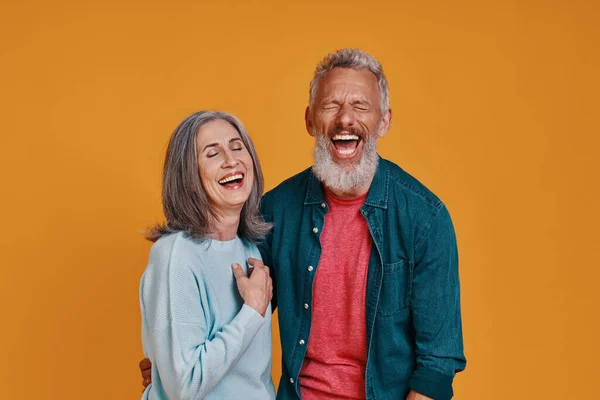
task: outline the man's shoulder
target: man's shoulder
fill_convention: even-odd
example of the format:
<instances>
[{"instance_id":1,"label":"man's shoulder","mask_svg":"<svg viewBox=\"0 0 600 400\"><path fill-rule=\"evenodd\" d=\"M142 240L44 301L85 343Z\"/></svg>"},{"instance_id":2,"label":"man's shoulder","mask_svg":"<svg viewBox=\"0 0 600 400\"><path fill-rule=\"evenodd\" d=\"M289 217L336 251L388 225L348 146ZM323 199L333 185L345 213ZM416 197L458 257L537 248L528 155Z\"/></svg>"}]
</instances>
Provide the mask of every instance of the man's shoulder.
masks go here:
<instances>
[{"instance_id":1,"label":"man's shoulder","mask_svg":"<svg viewBox=\"0 0 600 400\"><path fill-rule=\"evenodd\" d=\"M285 180L275 187L264 194L262 201L264 205L272 205L276 202L281 204L285 204L294 199L303 200L306 194L307 186L312 175L311 168L310 167L297 174Z\"/></svg>"},{"instance_id":2,"label":"man's shoulder","mask_svg":"<svg viewBox=\"0 0 600 400\"><path fill-rule=\"evenodd\" d=\"M382 159L387 168L389 176L389 184L390 192L396 194L400 194L404 196L408 196L411 200L436 209L443 208L444 205L440 198L421 182L392 161Z\"/></svg>"}]
</instances>

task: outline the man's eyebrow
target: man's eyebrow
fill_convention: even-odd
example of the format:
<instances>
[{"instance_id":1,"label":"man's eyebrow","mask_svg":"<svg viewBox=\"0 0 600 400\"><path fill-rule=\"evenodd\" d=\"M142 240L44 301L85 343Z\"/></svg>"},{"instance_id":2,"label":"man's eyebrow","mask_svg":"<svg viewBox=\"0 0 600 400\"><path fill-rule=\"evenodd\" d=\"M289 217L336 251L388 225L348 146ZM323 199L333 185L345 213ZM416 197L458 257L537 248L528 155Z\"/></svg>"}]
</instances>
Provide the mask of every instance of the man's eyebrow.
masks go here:
<instances>
[{"instance_id":1,"label":"man's eyebrow","mask_svg":"<svg viewBox=\"0 0 600 400\"><path fill-rule=\"evenodd\" d=\"M207 148L214 147L218 147L219 145L219 143L218 143L214 142L216 143L211 143L205 146L203 150L201 151L205 151ZM231 143L237 141L242 141L241 138L237 137L235 137L231 139L230 138L229 143Z\"/></svg>"},{"instance_id":2,"label":"man's eyebrow","mask_svg":"<svg viewBox=\"0 0 600 400\"><path fill-rule=\"evenodd\" d=\"M341 104L345 102L345 101L337 99L333 96L332 96L324 98L321 102L323 104L332 103L337 104ZM370 103L368 99L363 97L355 99L354 99L348 102L351 104L364 104L369 105Z\"/></svg>"}]
</instances>

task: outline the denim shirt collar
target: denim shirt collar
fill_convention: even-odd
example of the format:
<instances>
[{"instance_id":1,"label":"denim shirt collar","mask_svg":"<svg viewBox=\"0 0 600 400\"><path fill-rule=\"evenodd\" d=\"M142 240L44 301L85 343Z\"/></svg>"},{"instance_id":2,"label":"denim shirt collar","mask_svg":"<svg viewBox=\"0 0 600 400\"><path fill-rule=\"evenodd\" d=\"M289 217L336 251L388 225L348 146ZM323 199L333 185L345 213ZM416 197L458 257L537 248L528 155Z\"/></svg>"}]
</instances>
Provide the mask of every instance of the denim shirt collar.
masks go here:
<instances>
[{"instance_id":1,"label":"denim shirt collar","mask_svg":"<svg viewBox=\"0 0 600 400\"><path fill-rule=\"evenodd\" d=\"M378 155L378 165L364 205L386 209L387 209L388 203L389 171L388 167L384 160ZM312 205L325 203L325 197L320 180L316 177L311 168L304 205Z\"/></svg>"}]
</instances>

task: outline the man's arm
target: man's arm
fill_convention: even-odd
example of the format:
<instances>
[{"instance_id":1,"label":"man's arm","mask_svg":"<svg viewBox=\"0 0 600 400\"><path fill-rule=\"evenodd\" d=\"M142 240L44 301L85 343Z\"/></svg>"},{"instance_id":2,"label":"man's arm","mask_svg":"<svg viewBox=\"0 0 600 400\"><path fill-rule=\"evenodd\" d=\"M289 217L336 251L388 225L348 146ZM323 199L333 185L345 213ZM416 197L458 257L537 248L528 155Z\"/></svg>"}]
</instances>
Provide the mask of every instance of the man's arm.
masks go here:
<instances>
[{"instance_id":1,"label":"man's arm","mask_svg":"<svg viewBox=\"0 0 600 400\"><path fill-rule=\"evenodd\" d=\"M416 391L411 390L406 400L435 400L431 398L415 392Z\"/></svg>"},{"instance_id":2,"label":"man's arm","mask_svg":"<svg viewBox=\"0 0 600 400\"><path fill-rule=\"evenodd\" d=\"M452 383L455 373L465 369L466 361L463 350L462 327L460 308L460 294L458 268L458 254L454 230L448 210L441 204L438 210L426 224L426 229L416 243L415 262L411 303L415 333L417 364L408 385L414 392L438 400L449 400L453 397Z\"/></svg>"},{"instance_id":3,"label":"man's arm","mask_svg":"<svg viewBox=\"0 0 600 400\"><path fill-rule=\"evenodd\" d=\"M277 285L275 273L276 266L273 262L272 251L272 244L273 228L267 234L257 245L261 255L264 264L270 266L270 275L272 280L273 292L273 296L271 302L272 312L275 312L277 305ZM262 217L264 221L273 224L272 207L270 200L269 194L266 194L262 199L260 207Z\"/></svg>"}]
</instances>

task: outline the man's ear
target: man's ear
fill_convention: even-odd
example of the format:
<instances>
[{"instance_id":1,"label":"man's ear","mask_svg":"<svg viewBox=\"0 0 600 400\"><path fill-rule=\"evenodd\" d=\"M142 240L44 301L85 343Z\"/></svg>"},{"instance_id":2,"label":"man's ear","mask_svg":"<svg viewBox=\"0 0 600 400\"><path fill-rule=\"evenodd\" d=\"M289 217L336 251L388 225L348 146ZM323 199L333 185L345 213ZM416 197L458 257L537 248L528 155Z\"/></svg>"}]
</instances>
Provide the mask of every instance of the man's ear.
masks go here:
<instances>
[{"instance_id":1,"label":"man's ear","mask_svg":"<svg viewBox=\"0 0 600 400\"><path fill-rule=\"evenodd\" d=\"M313 131L314 133L312 115L310 108L310 106L307 106L305 112L305 123L306 129L308 133L310 136L314 136Z\"/></svg>"},{"instance_id":2,"label":"man's ear","mask_svg":"<svg viewBox=\"0 0 600 400\"><path fill-rule=\"evenodd\" d=\"M378 134L378 137L384 137L388 132L389 131L392 119L392 112L391 107L383 116L382 120Z\"/></svg>"}]
</instances>

